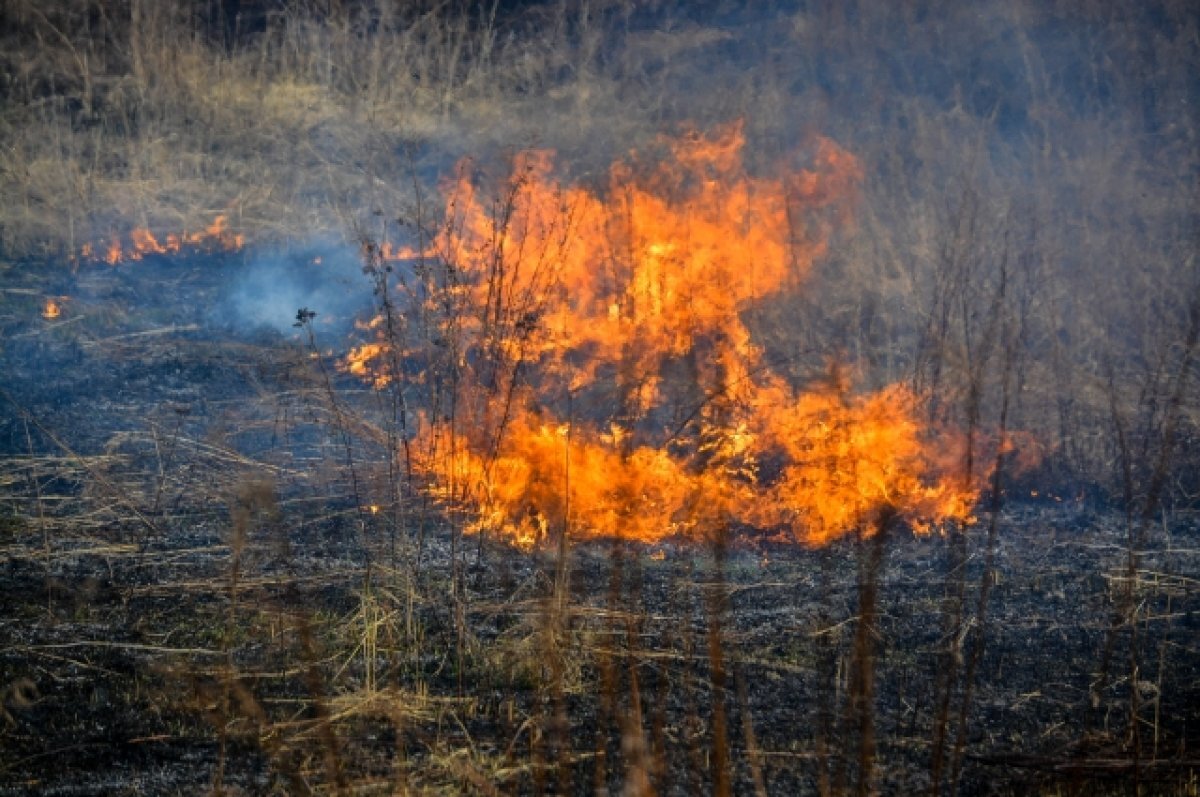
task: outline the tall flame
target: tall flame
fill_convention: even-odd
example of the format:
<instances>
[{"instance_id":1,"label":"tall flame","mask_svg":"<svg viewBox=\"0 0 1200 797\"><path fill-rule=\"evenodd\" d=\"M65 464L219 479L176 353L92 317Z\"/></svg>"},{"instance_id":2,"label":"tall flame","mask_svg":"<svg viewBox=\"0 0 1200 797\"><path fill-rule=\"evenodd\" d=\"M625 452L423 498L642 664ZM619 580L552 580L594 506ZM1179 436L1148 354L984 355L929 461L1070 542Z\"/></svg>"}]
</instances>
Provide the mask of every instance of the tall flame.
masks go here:
<instances>
[{"instance_id":1,"label":"tall flame","mask_svg":"<svg viewBox=\"0 0 1200 797\"><path fill-rule=\"evenodd\" d=\"M416 441L417 463L447 500L467 503L474 515L472 529L498 531L524 547L566 530L575 537L616 537L652 541L675 535L702 536L736 523L791 530L798 539L817 545L857 527L869 531L875 515L886 509L921 530L948 520L968 521L976 489L941 472L945 453L918 422L918 398L898 385L871 395L854 395L842 376L802 393L769 368L742 317L756 303L798 284L826 249L834 226L847 220L861 172L856 159L829 140L818 140L810 167L765 177L751 175L743 164L744 137L740 123L709 137L696 134L659 141L664 154L648 167L636 157L613 166L604 192L556 182L550 152L523 152L495 201L488 202L469 168L448 189L447 215L425 251L405 253L419 262L403 280L406 324L425 323L424 345L405 345L404 360L422 365L421 383L437 387L440 404L424 418ZM353 351L344 366L382 387L394 378L384 365L392 343L376 320L379 340ZM393 260L399 250L376 248L374 256Z\"/></svg>"}]
</instances>

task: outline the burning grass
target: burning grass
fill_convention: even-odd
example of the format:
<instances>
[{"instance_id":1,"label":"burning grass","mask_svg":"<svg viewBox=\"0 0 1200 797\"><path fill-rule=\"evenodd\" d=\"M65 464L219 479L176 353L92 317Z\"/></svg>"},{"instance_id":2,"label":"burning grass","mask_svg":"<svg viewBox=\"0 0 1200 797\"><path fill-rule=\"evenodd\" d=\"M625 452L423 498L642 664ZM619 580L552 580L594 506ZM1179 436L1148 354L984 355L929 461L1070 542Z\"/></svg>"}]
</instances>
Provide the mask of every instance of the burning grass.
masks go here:
<instances>
[{"instance_id":1,"label":"burning grass","mask_svg":"<svg viewBox=\"0 0 1200 797\"><path fill-rule=\"evenodd\" d=\"M855 621L857 544L845 539L819 550L776 545L734 546L722 559L697 546L585 546L573 550L562 594L555 598L556 560L486 543L465 586L461 633L451 601L456 567L447 531L434 517L415 579L391 565L386 525L369 527L370 586L352 512L330 511L320 484L307 496L284 476L267 481L189 481L189 499L170 502L157 538L135 525L124 530L138 546L73 546L81 513L47 510L52 557L40 550L37 521L21 520L6 530L4 681L18 688L30 676L38 690L8 701L0 784L9 793L129 788L198 790L407 789L418 793L558 790L590 794L596 782L620 789L636 770L665 794L711 790L709 758L724 733L732 788L754 790L756 771L768 793L816 793L823 771L836 783L856 739L839 717L847 687L827 665L850 653ZM1094 574L1122 574L1120 517L1044 505L1015 508L1004 517L989 641L964 774L964 789L1048 793L1082 782L1093 793L1120 793L1131 772L1119 769L1124 703L1116 683L1103 690L1094 715L1089 689L1112 598L1122 587ZM880 580L877 785L885 791L924 790L936 698L932 669L940 651L941 538L895 535L889 543L887 575ZM1186 623L1196 597L1183 582L1153 575L1187 566L1189 554L1156 545L1137 588L1148 609L1141 644L1168 652L1147 674L1145 719L1159 750L1142 761L1141 781L1160 793L1187 794L1186 758L1176 756L1197 684ZM705 638L719 624L727 682L715 688ZM973 538L970 583L982 578L980 538ZM153 460L125 457L122 472L144 467L153 484ZM1189 535L1194 520L1179 516L1169 526L1174 535ZM836 708L826 731L819 708L826 699ZM44 480L66 464L43 461L38 472ZM1090 716L1098 716L1085 743L1076 734ZM717 703L727 712L723 732L713 723ZM714 616L709 601L715 589L725 608ZM116 530L111 520L94 533L99 541ZM188 454L179 461L196 471L204 461ZM54 767L39 756L54 749Z\"/></svg>"},{"instance_id":2,"label":"burning grass","mask_svg":"<svg viewBox=\"0 0 1200 797\"><path fill-rule=\"evenodd\" d=\"M936 12L899 4L731 10L714 23L662 4L590 3L463 13L465 6L350 2L321 10L247 2L230 29L215 3L4 3L7 79L0 82L0 247L0 551L0 793L93 792L731 794L1196 793L1196 493L1200 306L1193 236L1194 121L1187 118L1196 16L1169 1L1114 11L979 4Z\"/></svg>"},{"instance_id":3,"label":"burning grass","mask_svg":"<svg viewBox=\"0 0 1200 797\"><path fill-rule=\"evenodd\" d=\"M364 325L378 351L354 370L319 344L311 313L300 313L300 338L223 339L197 302L243 253L193 252L198 261L169 273L163 252L129 268L80 270L92 296L71 290L71 327L40 316L40 293L5 294L26 303L7 355L21 390L3 396L17 413L5 472L7 591L15 608L3 660L12 754L1 773L10 792L66 787L119 744L135 750L119 767L171 769L161 788L372 789L589 792L593 790L839 792L983 789L1000 771L1005 787L1153 783L1186 795L1196 679L1189 634L1192 607L1191 516L1153 509L1163 528L1082 504L1031 507L1002 502L1016 467L1005 422L1010 380L995 381L1002 445L984 445L984 404L961 434L907 386L855 392L842 368L795 380L765 354L744 318L786 290L802 296L845 215L811 173L760 183L736 161L738 127L665 145L675 179L625 163L613 172L650 182L595 192L561 185L523 158L489 204L474 181L448 189L450 215L417 229L417 245L387 260L383 245L363 249L380 316ZM671 235L725 223L750 241L771 240L751 222L787 219L786 269L728 247L721 228L697 239L697 257L629 207L698 216L696 224L665 224ZM708 173L736 183L730 195L796 198L795 212L726 216L687 204ZM124 314L102 306L144 291L162 295L164 273L175 274L176 324L156 327L134 301ZM1016 322L995 310L996 370L1012 368ZM41 766L42 743L68 748L66 773ZM813 148L818 163L854 163L824 141ZM533 198L570 196L540 216ZM31 368L71 361L40 381ZM752 267L778 282L733 278ZM731 274L695 281L690 267ZM947 520L945 534L907 534ZM681 192L681 211L654 192ZM712 280L726 289L710 299L699 295ZM93 402L61 402L86 387ZM685 147L715 151L715 165ZM29 676L33 660L54 679Z\"/></svg>"},{"instance_id":4,"label":"burning grass","mask_svg":"<svg viewBox=\"0 0 1200 797\"><path fill-rule=\"evenodd\" d=\"M706 136L695 132L659 142L660 161L638 163L637 157L614 164L602 193L556 181L548 152L521 153L491 203L463 165L459 182L447 187L446 215L429 244L393 265L383 246L368 244L388 313L367 324L378 340L352 350L342 367L383 389L416 396L423 386L447 380L451 395L422 405L422 421L407 452L445 498L473 507L472 531L500 532L528 547L564 534L652 541L677 536L702 539L731 522L784 530L809 543L821 543L871 522L873 514L890 511L920 530L951 521L968 522L979 485L955 473L956 433L945 426L926 429L918 418L921 400L898 384L869 396L854 396L840 374L827 387L796 389L771 368L742 319L758 302L801 286L837 226L850 217L861 170L855 158L825 138L814 141L812 166L769 178L754 177L743 166L743 126L736 124Z\"/></svg>"},{"instance_id":5,"label":"burning grass","mask_svg":"<svg viewBox=\"0 0 1200 797\"><path fill-rule=\"evenodd\" d=\"M125 241L119 236L114 236L105 244L85 243L79 249L78 255L71 257L86 264L101 260L111 266L140 260L150 255L170 255L191 254L209 249L232 251L240 250L246 244L244 235L230 231L227 224L227 215L217 215L211 224L200 232L186 233L166 233L162 244L151 230L144 228L133 228Z\"/></svg>"}]
</instances>

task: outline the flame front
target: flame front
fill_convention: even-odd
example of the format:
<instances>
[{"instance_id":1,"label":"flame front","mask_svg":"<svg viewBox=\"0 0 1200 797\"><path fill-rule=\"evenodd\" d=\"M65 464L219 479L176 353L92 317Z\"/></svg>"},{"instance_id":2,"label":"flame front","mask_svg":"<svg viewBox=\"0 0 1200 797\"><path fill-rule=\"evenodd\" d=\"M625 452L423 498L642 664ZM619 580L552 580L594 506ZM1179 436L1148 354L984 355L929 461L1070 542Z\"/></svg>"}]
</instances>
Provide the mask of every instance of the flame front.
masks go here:
<instances>
[{"instance_id":1,"label":"flame front","mask_svg":"<svg viewBox=\"0 0 1200 797\"><path fill-rule=\"evenodd\" d=\"M115 235L105 242L84 244L80 249L78 258L85 261L101 260L113 266L123 262L136 261L153 254L174 254L186 250L213 250L236 251L243 247L245 240L242 234L233 232L227 227L227 216L218 215L208 227L198 232L178 234L167 234L161 242L148 228L134 228L126 238Z\"/></svg>"},{"instance_id":2,"label":"flame front","mask_svg":"<svg viewBox=\"0 0 1200 797\"><path fill-rule=\"evenodd\" d=\"M898 514L920 531L947 520L969 521L976 490L941 472L947 453L917 421L919 399L898 385L871 395L854 395L842 376L803 392L768 367L742 316L756 304L799 284L827 247L833 229L848 220L861 171L856 160L827 139L816 142L811 166L774 177L752 176L743 164L744 133L737 124L708 137L695 134L659 142L664 154L648 168L636 156L611 168L605 191L556 183L549 152L521 154L495 202L488 202L467 167L447 190L447 214L426 250L403 252L417 263L401 281L405 324L423 324L422 344L403 344L402 358L436 397L416 436L417 464L445 499L471 508L473 530L500 532L524 547L559 533L653 541L677 535L701 537L739 523L789 531L799 540L818 545L857 527L869 532L878 513ZM354 350L344 366L381 387L393 381L384 356L399 344L376 318L377 341ZM373 248L380 259L396 259L399 249Z\"/></svg>"}]
</instances>

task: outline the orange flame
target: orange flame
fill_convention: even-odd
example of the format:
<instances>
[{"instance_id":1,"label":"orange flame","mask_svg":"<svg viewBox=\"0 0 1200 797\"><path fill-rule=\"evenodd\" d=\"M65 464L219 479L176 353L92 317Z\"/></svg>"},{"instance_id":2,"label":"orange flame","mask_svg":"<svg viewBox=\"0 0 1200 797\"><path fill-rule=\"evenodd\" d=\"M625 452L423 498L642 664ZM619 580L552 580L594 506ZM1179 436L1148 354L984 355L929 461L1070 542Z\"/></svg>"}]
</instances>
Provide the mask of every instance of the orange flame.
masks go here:
<instances>
[{"instance_id":1,"label":"orange flame","mask_svg":"<svg viewBox=\"0 0 1200 797\"><path fill-rule=\"evenodd\" d=\"M753 176L742 163L744 137L740 123L709 137L694 134L659 142L667 154L649 168L634 160L613 165L605 192L557 183L550 152L521 153L498 202L487 202L466 168L448 192L446 219L426 252L380 248L383 260L405 254L442 266L442 277L429 277L411 315L424 315L435 329L436 348L403 353L456 376L455 418L424 420L417 440L418 464L446 500L471 506L474 531L494 530L527 548L556 533L653 541L676 535L702 537L736 522L792 530L797 539L818 545L857 527L869 532L876 515L887 510L922 531L947 520L969 521L977 490L941 473L946 452L917 421L918 398L899 386L866 396L852 395L845 379L802 394L766 366L742 315L756 303L798 284L827 247L834 228L848 220L862 172L855 158L824 138L816 143L812 166L771 177ZM393 378L380 364L390 342L383 338L353 350L343 366L382 388Z\"/></svg>"},{"instance_id":2,"label":"orange flame","mask_svg":"<svg viewBox=\"0 0 1200 797\"><path fill-rule=\"evenodd\" d=\"M60 301L49 297L44 303L41 314L44 319L51 320L58 319L61 315L63 310L63 306Z\"/></svg>"},{"instance_id":3,"label":"orange flame","mask_svg":"<svg viewBox=\"0 0 1200 797\"><path fill-rule=\"evenodd\" d=\"M391 376L378 366L373 367L372 363L384 353L385 349L382 343L367 343L360 346L352 348L343 361L343 367L349 373L364 378L379 390L391 382Z\"/></svg>"},{"instance_id":4,"label":"orange flame","mask_svg":"<svg viewBox=\"0 0 1200 797\"><path fill-rule=\"evenodd\" d=\"M180 234L168 234L162 242L147 228L135 228L129 233L127 241L115 235L102 244L86 243L80 248L78 259L85 261L102 260L110 265L116 265L122 262L138 261L151 254L172 254L182 252L185 247L192 250L212 250L237 251L245 245L244 235L231 232L227 227L227 218L223 215L218 215L210 226L200 232Z\"/></svg>"},{"instance_id":5,"label":"orange flame","mask_svg":"<svg viewBox=\"0 0 1200 797\"><path fill-rule=\"evenodd\" d=\"M802 529L805 540L820 544L863 524L869 532L874 526L875 514L884 511L898 514L918 531L927 532L933 523L949 520L973 523L972 508L978 491L942 473L948 447L961 442L943 439L940 447L933 447L916 419L918 403L912 392L897 384L871 395L852 396L844 383L793 397L763 392L769 408L756 416L762 422L757 443L787 463L775 481L765 489L764 500L756 503L751 513L758 522L767 525L787 524Z\"/></svg>"}]
</instances>

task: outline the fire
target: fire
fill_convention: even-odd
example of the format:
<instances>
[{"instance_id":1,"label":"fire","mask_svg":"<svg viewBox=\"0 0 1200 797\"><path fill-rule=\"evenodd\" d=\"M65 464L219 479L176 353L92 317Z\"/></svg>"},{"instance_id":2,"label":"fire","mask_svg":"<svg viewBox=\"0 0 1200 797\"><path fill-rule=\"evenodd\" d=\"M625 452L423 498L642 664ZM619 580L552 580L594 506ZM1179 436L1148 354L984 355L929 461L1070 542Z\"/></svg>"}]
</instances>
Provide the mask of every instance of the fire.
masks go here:
<instances>
[{"instance_id":1,"label":"fire","mask_svg":"<svg viewBox=\"0 0 1200 797\"><path fill-rule=\"evenodd\" d=\"M49 298L45 300L41 314L44 319L51 320L57 319L62 315L63 307L61 301L53 298Z\"/></svg>"},{"instance_id":2,"label":"fire","mask_svg":"<svg viewBox=\"0 0 1200 797\"><path fill-rule=\"evenodd\" d=\"M178 234L168 234L161 240L151 231L145 228L134 228L125 239L114 234L106 243L85 243L80 249L78 258L84 261L101 260L113 266L123 262L136 261L153 254L174 254L186 250L213 250L235 251L244 247L245 239L242 234L234 233L228 229L226 216L218 215L206 229L198 232Z\"/></svg>"},{"instance_id":3,"label":"fire","mask_svg":"<svg viewBox=\"0 0 1200 797\"><path fill-rule=\"evenodd\" d=\"M917 397L899 386L858 396L838 373L825 385L801 392L769 367L742 316L757 303L800 284L838 226L848 221L862 172L854 157L829 140L816 141L810 166L765 177L750 174L743 162L743 128L735 124L709 137L696 134L659 141L659 158L632 157L611 167L604 191L556 182L550 152L521 153L496 202L486 200L475 176L466 167L447 190L447 216L427 251L376 249L381 260L411 258L421 262L406 278L407 317L427 325L426 342L400 353L420 369L419 384L452 384L454 413L424 416L414 448L420 467L446 501L471 508L471 530L498 532L525 548L563 532L577 538L616 537L651 542L674 536L703 537L738 523L789 531L798 540L818 545L858 527L869 533L885 510L923 531L948 520L969 522L977 489L945 474L947 431L922 428ZM373 321L378 340L353 350L343 366L381 387L394 381L383 361L391 343Z\"/></svg>"},{"instance_id":4,"label":"fire","mask_svg":"<svg viewBox=\"0 0 1200 797\"><path fill-rule=\"evenodd\" d=\"M383 260L388 261L399 261L413 259L420 256L419 252L409 247L396 245L390 242L383 242L380 246L380 255Z\"/></svg>"},{"instance_id":5,"label":"fire","mask_svg":"<svg viewBox=\"0 0 1200 797\"><path fill-rule=\"evenodd\" d=\"M188 244L199 247L210 245L215 245L226 250L238 250L244 246L245 239L242 234L234 233L228 229L226 215L220 214L215 217L213 222L203 231L184 236L183 241Z\"/></svg>"},{"instance_id":6,"label":"fire","mask_svg":"<svg viewBox=\"0 0 1200 797\"><path fill-rule=\"evenodd\" d=\"M377 366L373 367L372 363L384 353L385 347L379 343L367 343L350 350L343 362L344 369L351 374L362 377L371 383L375 388L383 388L391 382L391 376L384 370Z\"/></svg>"},{"instance_id":7,"label":"fire","mask_svg":"<svg viewBox=\"0 0 1200 797\"><path fill-rule=\"evenodd\" d=\"M770 395L769 409L758 415L762 423L757 444L786 463L773 483L764 486L764 500L755 504L754 518L766 526L785 524L803 529L806 541L819 544L863 524L870 530L876 512L887 511L899 514L918 531L928 531L932 523L952 519L969 524L976 491L958 484L956 479L934 476L942 472L950 443L943 439L941 447L933 447L916 419L919 401L912 392L897 384L871 395L852 396L847 382L836 379L830 387L793 396Z\"/></svg>"}]
</instances>

